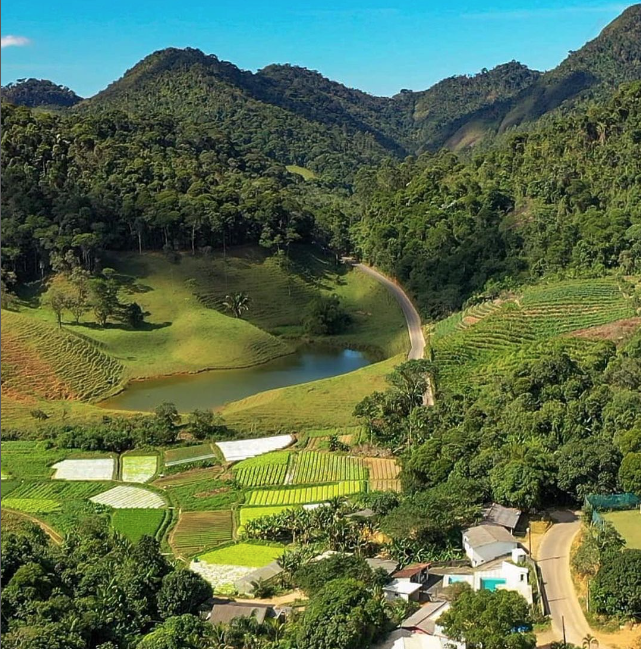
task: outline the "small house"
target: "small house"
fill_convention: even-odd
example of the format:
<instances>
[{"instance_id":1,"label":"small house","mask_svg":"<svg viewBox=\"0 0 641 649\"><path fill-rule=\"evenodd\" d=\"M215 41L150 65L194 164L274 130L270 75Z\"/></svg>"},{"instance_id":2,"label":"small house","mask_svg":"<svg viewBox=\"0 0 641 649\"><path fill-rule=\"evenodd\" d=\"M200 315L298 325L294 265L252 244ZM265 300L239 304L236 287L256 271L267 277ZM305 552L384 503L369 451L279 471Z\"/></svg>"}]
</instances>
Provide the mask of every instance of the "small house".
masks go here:
<instances>
[{"instance_id":1,"label":"small house","mask_svg":"<svg viewBox=\"0 0 641 649\"><path fill-rule=\"evenodd\" d=\"M273 561L267 565L250 572L233 583L235 588L241 595L252 595L254 591L256 583L264 582L269 583L284 572L278 561Z\"/></svg>"},{"instance_id":2,"label":"small house","mask_svg":"<svg viewBox=\"0 0 641 649\"><path fill-rule=\"evenodd\" d=\"M287 617L291 612L291 608L249 603L242 603L229 600L216 600L213 606L212 610L207 619L212 625L221 624L230 624L234 619L254 617L258 623L263 623L265 619Z\"/></svg>"},{"instance_id":3,"label":"small house","mask_svg":"<svg viewBox=\"0 0 641 649\"><path fill-rule=\"evenodd\" d=\"M483 511L483 519L482 524L500 525L513 534L520 521L522 514L521 510L505 507L497 503L493 503Z\"/></svg>"},{"instance_id":4,"label":"small house","mask_svg":"<svg viewBox=\"0 0 641 649\"><path fill-rule=\"evenodd\" d=\"M383 589L386 599L390 601L400 598L406 601L418 601L420 598L420 593L429 579L429 564L425 564L419 563L408 566L391 574L392 581L384 586Z\"/></svg>"},{"instance_id":5,"label":"small house","mask_svg":"<svg viewBox=\"0 0 641 649\"><path fill-rule=\"evenodd\" d=\"M482 524L465 530L462 535L463 545L466 554L470 560L473 567L478 566L502 556L511 554L512 550L517 549L519 544L515 537L506 529L500 525L488 524Z\"/></svg>"}]
</instances>

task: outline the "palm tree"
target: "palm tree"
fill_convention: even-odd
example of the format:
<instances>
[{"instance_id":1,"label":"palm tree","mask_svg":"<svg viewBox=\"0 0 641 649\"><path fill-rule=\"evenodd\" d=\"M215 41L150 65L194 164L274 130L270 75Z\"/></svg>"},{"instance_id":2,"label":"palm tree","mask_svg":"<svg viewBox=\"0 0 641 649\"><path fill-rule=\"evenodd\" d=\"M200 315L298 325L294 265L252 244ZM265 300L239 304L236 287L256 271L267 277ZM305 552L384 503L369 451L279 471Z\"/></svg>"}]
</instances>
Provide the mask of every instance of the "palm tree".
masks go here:
<instances>
[{"instance_id":1,"label":"palm tree","mask_svg":"<svg viewBox=\"0 0 641 649\"><path fill-rule=\"evenodd\" d=\"M240 318L244 312L249 310L250 302L249 296L244 292L238 292L236 293L228 294L223 301L223 306L233 313L236 318Z\"/></svg>"},{"instance_id":2,"label":"palm tree","mask_svg":"<svg viewBox=\"0 0 641 649\"><path fill-rule=\"evenodd\" d=\"M582 644L582 649L599 649L599 642L597 638L588 633L583 639Z\"/></svg>"}]
</instances>

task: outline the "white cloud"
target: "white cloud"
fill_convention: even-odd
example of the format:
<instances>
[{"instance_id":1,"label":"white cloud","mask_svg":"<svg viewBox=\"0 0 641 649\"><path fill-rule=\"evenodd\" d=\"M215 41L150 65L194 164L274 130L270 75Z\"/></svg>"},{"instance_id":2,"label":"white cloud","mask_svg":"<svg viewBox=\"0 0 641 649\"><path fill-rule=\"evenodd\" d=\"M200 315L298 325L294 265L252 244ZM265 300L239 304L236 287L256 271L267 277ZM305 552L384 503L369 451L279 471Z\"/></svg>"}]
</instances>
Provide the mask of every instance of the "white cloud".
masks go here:
<instances>
[{"instance_id":1,"label":"white cloud","mask_svg":"<svg viewBox=\"0 0 641 649\"><path fill-rule=\"evenodd\" d=\"M30 40L23 36L8 35L1 37L1 48L3 49L6 47L16 46L18 47L25 46L30 44Z\"/></svg>"}]
</instances>

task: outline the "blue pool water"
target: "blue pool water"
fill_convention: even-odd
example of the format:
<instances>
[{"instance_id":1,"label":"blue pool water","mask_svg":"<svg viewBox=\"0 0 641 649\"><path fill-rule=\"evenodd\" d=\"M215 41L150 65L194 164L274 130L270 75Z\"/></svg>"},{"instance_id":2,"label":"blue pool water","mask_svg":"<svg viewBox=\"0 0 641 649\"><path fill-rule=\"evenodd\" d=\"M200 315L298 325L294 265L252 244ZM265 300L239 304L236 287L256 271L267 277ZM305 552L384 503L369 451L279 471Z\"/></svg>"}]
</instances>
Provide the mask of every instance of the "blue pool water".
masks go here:
<instances>
[{"instance_id":1,"label":"blue pool water","mask_svg":"<svg viewBox=\"0 0 641 649\"><path fill-rule=\"evenodd\" d=\"M507 580L500 578L488 578L486 579L481 579L481 588L486 590L495 591L497 586L505 584Z\"/></svg>"}]
</instances>

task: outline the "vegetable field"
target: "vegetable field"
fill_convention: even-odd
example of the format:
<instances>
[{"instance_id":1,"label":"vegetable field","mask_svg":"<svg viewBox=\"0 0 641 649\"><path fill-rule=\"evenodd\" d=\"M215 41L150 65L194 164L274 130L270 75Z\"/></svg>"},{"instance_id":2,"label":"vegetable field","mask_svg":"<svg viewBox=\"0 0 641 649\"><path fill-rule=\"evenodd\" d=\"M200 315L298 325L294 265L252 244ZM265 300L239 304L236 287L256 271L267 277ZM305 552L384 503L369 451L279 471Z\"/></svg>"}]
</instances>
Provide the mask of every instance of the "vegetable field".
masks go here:
<instances>
[{"instance_id":1,"label":"vegetable field","mask_svg":"<svg viewBox=\"0 0 641 649\"><path fill-rule=\"evenodd\" d=\"M162 524L167 512L157 509L117 509L112 513L111 522L112 528L125 536L133 542L137 542L143 535L154 536Z\"/></svg>"},{"instance_id":2,"label":"vegetable field","mask_svg":"<svg viewBox=\"0 0 641 649\"><path fill-rule=\"evenodd\" d=\"M363 458L364 465L369 469L369 484L370 490L383 491L400 491L402 487L398 478L400 468L395 459L377 458Z\"/></svg>"},{"instance_id":3,"label":"vegetable field","mask_svg":"<svg viewBox=\"0 0 641 649\"><path fill-rule=\"evenodd\" d=\"M208 552L198 557L201 561L212 564L232 565L258 568L266 565L277 559L283 554L284 547L242 543L238 543Z\"/></svg>"},{"instance_id":4,"label":"vegetable field","mask_svg":"<svg viewBox=\"0 0 641 649\"><path fill-rule=\"evenodd\" d=\"M2 500L2 506L7 508L30 513L48 513L60 509L61 503L55 500L42 498L22 498L10 497Z\"/></svg>"},{"instance_id":5,"label":"vegetable field","mask_svg":"<svg viewBox=\"0 0 641 649\"><path fill-rule=\"evenodd\" d=\"M143 456L123 455L121 459L122 473L121 477L124 482L144 483L151 479L155 475L157 468L157 458L155 455Z\"/></svg>"},{"instance_id":6,"label":"vegetable field","mask_svg":"<svg viewBox=\"0 0 641 649\"><path fill-rule=\"evenodd\" d=\"M264 506L283 505L292 505L308 503L322 502L335 497L348 495L366 491L366 481L344 481L335 483L306 487L258 490L250 492L247 497L247 504Z\"/></svg>"},{"instance_id":7,"label":"vegetable field","mask_svg":"<svg viewBox=\"0 0 641 649\"><path fill-rule=\"evenodd\" d=\"M91 501L97 504L106 505L118 509L157 509L165 507L165 501L156 493L143 488L130 486L118 486L90 498Z\"/></svg>"},{"instance_id":8,"label":"vegetable field","mask_svg":"<svg viewBox=\"0 0 641 649\"><path fill-rule=\"evenodd\" d=\"M170 545L177 555L187 557L192 556L216 545L232 539L233 520L231 510L219 511L181 512L178 522L170 536Z\"/></svg>"},{"instance_id":9,"label":"vegetable field","mask_svg":"<svg viewBox=\"0 0 641 649\"><path fill-rule=\"evenodd\" d=\"M242 507L240 510L240 527L244 526L247 522L266 516L268 516L280 513L285 510L292 508L288 506L266 506L262 507L258 506L259 507Z\"/></svg>"},{"instance_id":10,"label":"vegetable field","mask_svg":"<svg viewBox=\"0 0 641 649\"><path fill-rule=\"evenodd\" d=\"M69 453L58 449L44 449L41 443L28 441L3 441L0 446L1 454L2 471L14 478L34 479L33 478L49 478L53 472L51 465L63 459Z\"/></svg>"},{"instance_id":11,"label":"vegetable field","mask_svg":"<svg viewBox=\"0 0 641 649\"><path fill-rule=\"evenodd\" d=\"M327 482L367 480L367 471L361 460L344 456L310 451L312 452L301 452L296 456L291 483L296 484L314 484Z\"/></svg>"},{"instance_id":12,"label":"vegetable field","mask_svg":"<svg viewBox=\"0 0 641 649\"><path fill-rule=\"evenodd\" d=\"M290 457L289 451L279 451L244 460L234 466L233 471L236 480L240 485L250 487L279 485L284 484Z\"/></svg>"},{"instance_id":13,"label":"vegetable field","mask_svg":"<svg viewBox=\"0 0 641 649\"><path fill-rule=\"evenodd\" d=\"M155 480L152 484L157 487L163 488L179 486L200 482L207 480L213 480L219 478L223 471L222 467L216 466L217 467L198 468L162 477Z\"/></svg>"},{"instance_id":14,"label":"vegetable field","mask_svg":"<svg viewBox=\"0 0 641 649\"><path fill-rule=\"evenodd\" d=\"M13 498L34 499L49 499L60 502L72 500L80 500L85 499L97 494L105 488L105 485L93 482L64 482L43 481L37 482L26 483L17 488L12 494Z\"/></svg>"}]
</instances>

